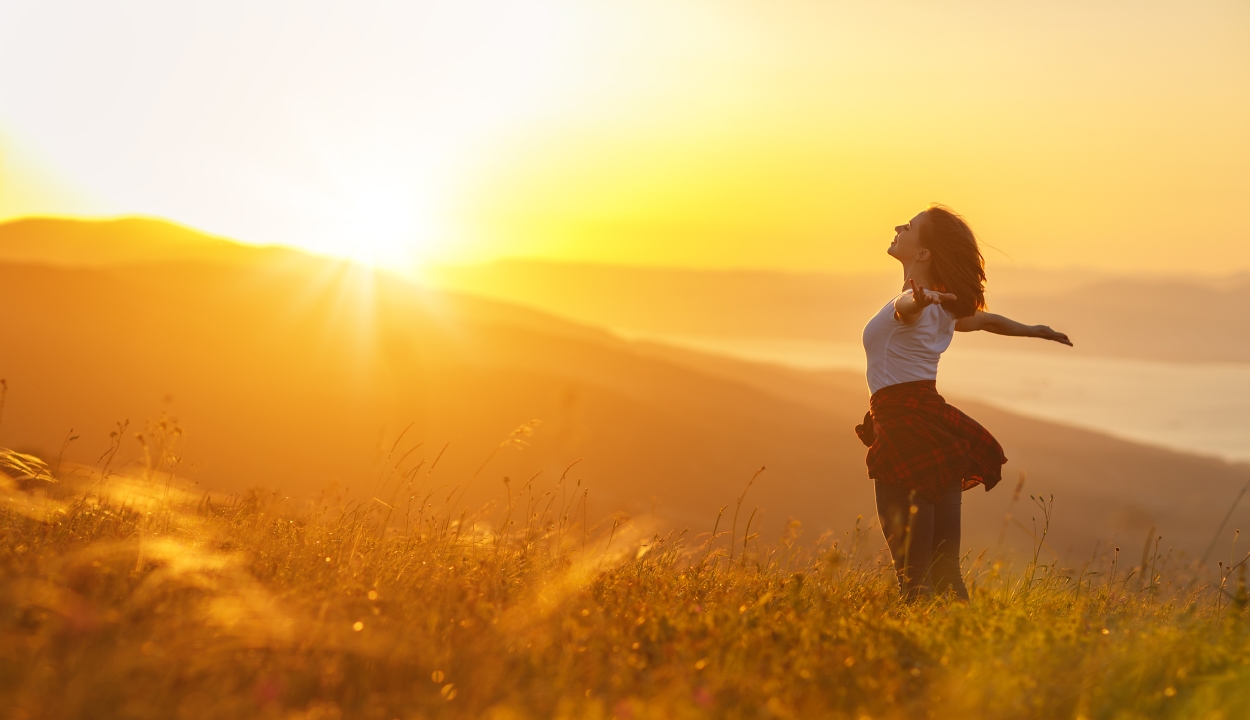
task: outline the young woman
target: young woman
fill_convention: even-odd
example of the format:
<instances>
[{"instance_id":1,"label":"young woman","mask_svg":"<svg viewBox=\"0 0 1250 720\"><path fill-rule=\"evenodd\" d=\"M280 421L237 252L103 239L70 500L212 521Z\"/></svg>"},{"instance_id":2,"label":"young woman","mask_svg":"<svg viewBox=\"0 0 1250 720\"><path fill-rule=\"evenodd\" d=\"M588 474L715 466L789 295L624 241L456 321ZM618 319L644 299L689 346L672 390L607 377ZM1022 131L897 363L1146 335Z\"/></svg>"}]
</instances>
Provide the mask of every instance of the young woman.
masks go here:
<instances>
[{"instance_id":1,"label":"young woman","mask_svg":"<svg viewBox=\"0 0 1250 720\"><path fill-rule=\"evenodd\" d=\"M1072 345L1067 336L1046 326L1029 326L985 311L983 258L972 230L956 213L936 204L895 229L897 233L887 252L903 265L903 292L888 302L865 326L863 340L867 357L867 379L871 393L870 410L855 431L867 447L868 476L874 480L879 518L892 556L903 597L913 599L927 595L952 593L961 600L969 599L959 566L961 492L982 484L987 491L999 482L1006 457L995 438L974 420L944 401L935 388L939 358L956 332L985 331L1003 335L1036 337Z\"/></svg>"}]
</instances>

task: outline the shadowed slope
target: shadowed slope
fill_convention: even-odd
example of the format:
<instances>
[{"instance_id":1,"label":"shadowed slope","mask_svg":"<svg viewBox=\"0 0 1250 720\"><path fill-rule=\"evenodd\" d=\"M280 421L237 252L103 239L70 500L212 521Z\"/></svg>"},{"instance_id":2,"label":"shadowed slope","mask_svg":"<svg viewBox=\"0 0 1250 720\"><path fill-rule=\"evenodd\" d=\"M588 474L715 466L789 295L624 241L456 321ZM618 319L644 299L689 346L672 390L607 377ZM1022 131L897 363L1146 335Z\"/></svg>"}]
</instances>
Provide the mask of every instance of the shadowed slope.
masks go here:
<instances>
[{"instance_id":1,"label":"shadowed slope","mask_svg":"<svg viewBox=\"0 0 1250 720\"><path fill-rule=\"evenodd\" d=\"M166 265L96 271L0 266L0 319L24 342L0 348L0 364L11 388L5 440L54 455L69 427L84 437L70 456L89 463L104 452L114 420L131 419L122 455L139 452L131 437L139 421L170 412L188 429L187 475L211 487L238 490L254 485L275 486L292 495L312 495L329 481L350 485L367 497L380 459L404 427L415 422L407 437L429 440L431 461L444 441L452 443L438 470L448 489L465 483L492 448L519 424L536 417L542 421L529 449L503 452L475 482L477 503L501 493L501 476L526 477L543 468L552 476L581 456L580 474L593 482L592 509L646 512L653 507L676 520L711 524L717 507L733 498L754 470L768 463L769 514L826 525L863 511L861 487L852 436L832 440L820 411L775 400L759 390L640 355L606 334L489 302L427 294L399 281L345 265L319 280L278 269Z\"/></svg>"}]
</instances>

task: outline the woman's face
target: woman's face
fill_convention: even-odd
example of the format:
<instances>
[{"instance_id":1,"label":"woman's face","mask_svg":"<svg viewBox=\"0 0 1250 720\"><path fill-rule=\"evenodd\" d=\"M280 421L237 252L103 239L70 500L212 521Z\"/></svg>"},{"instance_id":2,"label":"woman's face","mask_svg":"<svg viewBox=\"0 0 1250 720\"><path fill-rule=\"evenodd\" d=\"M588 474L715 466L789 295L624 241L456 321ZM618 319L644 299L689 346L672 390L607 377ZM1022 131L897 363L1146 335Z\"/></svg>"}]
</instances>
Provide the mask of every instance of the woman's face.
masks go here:
<instances>
[{"instance_id":1,"label":"woman's face","mask_svg":"<svg viewBox=\"0 0 1250 720\"><path fill-rule=\"evenodd\" d=\"M929 252L928 248L923 248L920 243L920 230L922 223L926 222L926 211L921 211L906 224L895 227L896 235L886 251L892 256L906 265L919 260L927 259Z\"/></svg>"}]
</instances>

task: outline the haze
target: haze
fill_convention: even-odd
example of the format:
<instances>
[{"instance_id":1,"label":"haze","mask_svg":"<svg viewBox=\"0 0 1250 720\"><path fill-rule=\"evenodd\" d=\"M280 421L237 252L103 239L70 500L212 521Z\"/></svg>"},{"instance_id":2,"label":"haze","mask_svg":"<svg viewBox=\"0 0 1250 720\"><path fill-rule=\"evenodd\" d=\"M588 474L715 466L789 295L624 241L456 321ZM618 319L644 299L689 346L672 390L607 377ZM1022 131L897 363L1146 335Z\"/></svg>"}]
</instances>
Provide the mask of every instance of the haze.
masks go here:
<instances>
[{"instance_id":1,"label":"haze","mask_svg":"<svg viewBox=\"0 0 1250 720\"><path fill-rule=\"evenodd\" d=\"M891 226L935 200L967 214L1001 262L1056 267L1077 265L1121 271L1218 272L1250 268L1250 237L1242 221L1250 147L1250 6L1240 2L960 3L632 2L213 3L20 1L0 5L0 220L31 215L157 216L251 243L278 243L403 269L423 260L464 262L511 256L633 264L860 271L882 269Z\"/></svg>"}]
</instances>

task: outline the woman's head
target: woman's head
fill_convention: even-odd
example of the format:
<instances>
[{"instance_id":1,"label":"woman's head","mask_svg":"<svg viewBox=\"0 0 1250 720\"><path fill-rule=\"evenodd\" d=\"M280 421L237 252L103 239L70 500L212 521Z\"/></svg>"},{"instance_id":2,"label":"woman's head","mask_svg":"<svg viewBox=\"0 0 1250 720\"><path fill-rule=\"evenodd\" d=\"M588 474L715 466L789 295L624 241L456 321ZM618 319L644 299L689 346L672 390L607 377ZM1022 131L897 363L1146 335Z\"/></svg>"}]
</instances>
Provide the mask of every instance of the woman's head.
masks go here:
<instances>
[{"instance_id":1,"label":"woman's head","mask_svg":"<svg viewBox=\"0 0 1250 720\"><path fill-rule=\"evenodd\" d=\"M943 302L943 306L956 317L968 317L985 308L984 289L985 278L984 263L974 233L962 218L944 206L934 205L917 215L906 224L896 227L896 236L887 251L907 267L923 264L933 289L956 295L956 300Z\"/></svg>"}]
</instances>

